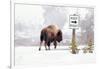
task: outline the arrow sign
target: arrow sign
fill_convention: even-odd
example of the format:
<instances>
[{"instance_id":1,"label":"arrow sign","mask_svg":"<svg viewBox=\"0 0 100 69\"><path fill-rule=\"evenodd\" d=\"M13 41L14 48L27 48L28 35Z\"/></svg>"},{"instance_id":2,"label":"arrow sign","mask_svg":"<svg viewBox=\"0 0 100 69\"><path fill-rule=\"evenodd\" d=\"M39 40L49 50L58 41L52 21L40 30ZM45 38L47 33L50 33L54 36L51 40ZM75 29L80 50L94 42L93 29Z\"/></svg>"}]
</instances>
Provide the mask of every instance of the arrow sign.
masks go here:
<instances>
[{"instance_id":1,"label":"arrow sign","mask_svg":"<svg viewBox=\"0 0 100 69\"><path fill-rule=\"evenodd\" d=\"M74 29L78 29L79 23L79 16L75 14L74 15L70 15L69 18L69 28Z\"/></svg>"}]
</instances>

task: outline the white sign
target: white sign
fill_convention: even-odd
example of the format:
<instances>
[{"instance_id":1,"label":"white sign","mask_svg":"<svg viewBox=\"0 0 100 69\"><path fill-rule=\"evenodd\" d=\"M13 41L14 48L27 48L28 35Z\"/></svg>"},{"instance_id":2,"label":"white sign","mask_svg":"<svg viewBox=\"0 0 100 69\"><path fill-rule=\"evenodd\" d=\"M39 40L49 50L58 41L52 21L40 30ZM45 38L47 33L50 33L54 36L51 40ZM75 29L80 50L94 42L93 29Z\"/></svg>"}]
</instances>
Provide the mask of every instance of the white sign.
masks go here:
<instances>
[{"instance_id":1,"label":"white sign","mask_svg":"<svg viewBox=\"0 0 100 69\"><path fill-rule=\"evenodd\" d=\"M74 14L75 15L70 15L69 18L69 27L72 29L78 29L79 23L79 16Z\"/></svg>"}]
</instances>

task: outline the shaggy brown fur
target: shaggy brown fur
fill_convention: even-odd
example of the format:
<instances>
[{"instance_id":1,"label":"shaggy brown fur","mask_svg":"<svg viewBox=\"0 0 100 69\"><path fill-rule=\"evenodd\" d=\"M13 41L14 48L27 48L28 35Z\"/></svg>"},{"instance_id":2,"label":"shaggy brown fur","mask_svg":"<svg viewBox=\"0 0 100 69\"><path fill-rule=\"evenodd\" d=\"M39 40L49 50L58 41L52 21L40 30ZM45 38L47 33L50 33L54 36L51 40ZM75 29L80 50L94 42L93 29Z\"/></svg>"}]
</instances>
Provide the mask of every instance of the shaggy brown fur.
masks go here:
<instances>
[{"instance_id":1,"label":"shaggy brown fur","mask_svg":"<svg viewBox=\"0 0 100 69\"><path fill-rule=\"evenodd\" d=\"M59 26L54 25L50 25L48 26L47 27L42 29L41 31L40 38L40 45L39 50L41 50L41 45L44 40L45 44L44 42L45 47L46 51L47 49L47 45L49 50L50 50L50 44L53 42L55 49L57 45L57 41L58 42L62 41L62 31L57 27Z\"/></svg>"}]
</instances>

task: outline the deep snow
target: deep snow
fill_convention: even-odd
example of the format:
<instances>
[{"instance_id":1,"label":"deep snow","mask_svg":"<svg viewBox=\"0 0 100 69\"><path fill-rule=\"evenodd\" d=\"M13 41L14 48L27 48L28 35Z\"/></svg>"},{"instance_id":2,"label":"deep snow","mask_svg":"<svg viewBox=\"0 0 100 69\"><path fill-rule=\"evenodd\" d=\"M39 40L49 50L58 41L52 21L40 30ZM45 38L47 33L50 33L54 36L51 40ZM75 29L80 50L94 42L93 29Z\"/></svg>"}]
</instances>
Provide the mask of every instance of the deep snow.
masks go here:
<instances>
[{"instance_id":1,"label":"deep snow","mask_svg":"<svg viewBox=\"0 0 100 69\"><path fill-rule=\"evenodd\" d=\"M25 65L38 67L43 66L61 65L74 64L78 64L91 63L95 63L95 52L93 53L86 53L85 55L81 49L78 54L72 54L69 49L69 46L58 46L57 49L54 49L54 46L51 46L51 50L46 51L43 45L41 51L38 51L39 46L27 46L29 47L21 46L17 46L19 47L15 47L15 64L16 66L20 66ZM80 46L80 48L84 47L85 46Z\"/></svg>"}]
</instances>

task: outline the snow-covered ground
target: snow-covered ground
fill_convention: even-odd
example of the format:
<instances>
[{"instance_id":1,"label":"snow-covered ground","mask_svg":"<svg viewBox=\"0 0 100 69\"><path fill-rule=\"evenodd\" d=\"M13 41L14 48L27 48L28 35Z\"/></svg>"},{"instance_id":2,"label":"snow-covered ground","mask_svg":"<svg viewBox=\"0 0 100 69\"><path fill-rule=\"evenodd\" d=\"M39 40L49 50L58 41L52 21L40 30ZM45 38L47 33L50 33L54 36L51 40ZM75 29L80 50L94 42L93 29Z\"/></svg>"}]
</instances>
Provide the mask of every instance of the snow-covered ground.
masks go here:
<instances>
[{"instance_id":1,"label":"snow-covered ground","mask_svg":"<svg viewBox=\"0 0 100 69\"><path fill-rule=\"evenodd\" d=\"M51 46L51 50L46 51L44 47L45 46L42 46L42 50L40 51L38 51L39 46L27 46L29 47L21 46L17 46L19 47L15 47L15 64L16 66L25 65L25 66L27 65L31 66L30 65L38 67L43 66L62 65L72 64L76 64L91 63L95 63L95 52L93 53L87 53L85 55L81 49L78 54L71 54L70 50L69 50L68 46L58 46L57 49L54 49L54 46ZM79 47L83 47L85 46L81 46Z\"/></svg>"}]
</instances>

